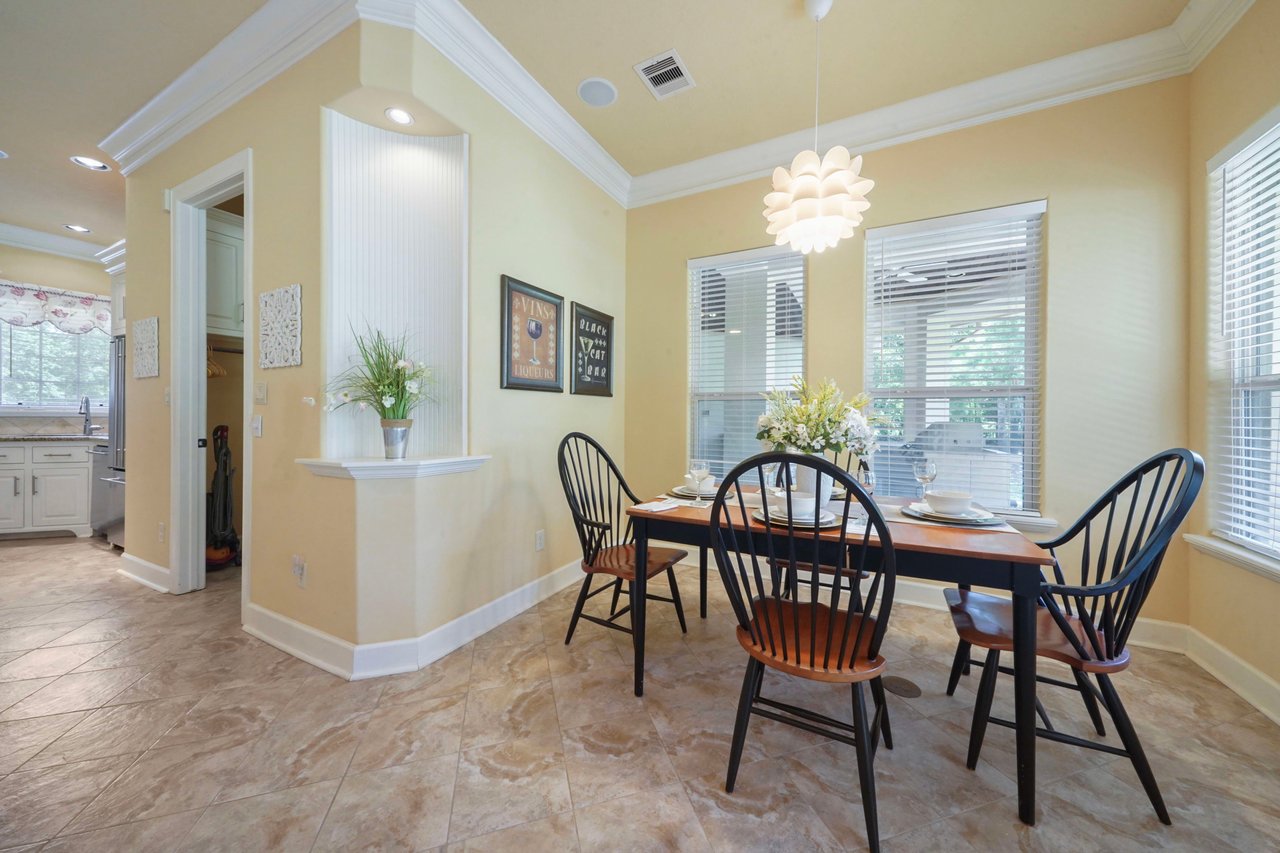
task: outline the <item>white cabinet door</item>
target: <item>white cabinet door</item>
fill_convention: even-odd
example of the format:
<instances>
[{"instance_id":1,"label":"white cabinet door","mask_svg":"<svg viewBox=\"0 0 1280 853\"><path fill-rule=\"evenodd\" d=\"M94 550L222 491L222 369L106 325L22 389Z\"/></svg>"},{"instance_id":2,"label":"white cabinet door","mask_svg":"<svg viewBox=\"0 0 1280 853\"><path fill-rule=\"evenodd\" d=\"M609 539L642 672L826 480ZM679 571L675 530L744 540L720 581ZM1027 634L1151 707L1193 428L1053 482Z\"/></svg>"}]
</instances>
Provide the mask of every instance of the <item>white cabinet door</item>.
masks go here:
<instances>
[{"instance_id":1,"label":"white cabinet door","mask_svg":"<svg viewBox=\"0 0 1280 853\"><path fill-rule=\"evenodd\" d=\"M31 467L31 502L32 510L31 527L63 527L87 525L89 518L89 467L59 465Z\"/></svg>"},{"instance_id":2,"label":"white cabinet door","mask_svg":"<svg viewBox=\"0 0 1280 853\"><path fill-rule=\"evenodd\" d=\"M12 530L24 528L26 521L25 505L26 491L25 485L26 477L26 469L22 467L15 468L0 468L0 530Z\"/></svg>"},{"instance_id":3,"label":"white cabinet door","mask_svg":"<svg viewBox=\"0 0 1280 853\"><path fill-rule=\"evenodd\" d=\"M208 302L207 331L211 333L243 337L243 226L241 218L218 211L209 211L207 222L207 296Z\"/></svg>"}]
</instances>

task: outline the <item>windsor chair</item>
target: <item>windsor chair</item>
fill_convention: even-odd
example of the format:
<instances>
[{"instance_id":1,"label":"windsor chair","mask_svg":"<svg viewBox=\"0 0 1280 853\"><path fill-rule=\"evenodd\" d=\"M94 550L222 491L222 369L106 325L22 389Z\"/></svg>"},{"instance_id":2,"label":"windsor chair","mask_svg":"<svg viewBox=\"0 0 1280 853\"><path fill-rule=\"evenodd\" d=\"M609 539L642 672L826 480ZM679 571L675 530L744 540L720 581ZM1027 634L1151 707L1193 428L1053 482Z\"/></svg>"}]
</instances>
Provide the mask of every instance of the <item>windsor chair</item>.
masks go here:
<instances>
[{"instance_id":1,"label":"windsor chair","mask_svg":"<svg viewBox=\"0 0 1280 853\"><path fill-rule=\"evenodd\" d=\"M885 696L881 680L887 664L880 651L892 604L895 580L895 556L887 524L873 501L849 473L826 459L785 453L764 453L738 464L723 481L711 507L710 538L719 573L738 622L737 638L748 656L735 722L725 787L728 793L734 789L752 713L849 744L855 748L869 846L879 850L873 757L887 720ZM811 680L851 686L853 724L763 696L766 668ZM820 477L830 477L846 490L844 498L829 505L831 516L826 527L796 521L791 510L793 469L814 468ZM804 566L831 569L831 584L807 583L803 591L788 582L786 574ZM765 468L779 463L783 485L777 497L769 500L770 477ZM869 719L863 685L869 683L875 712ZM749 494L763 496L757 509Z\"/></svg>"},{"instance_id":2,"label":"windsor chair","mask_svg":"<svg viewBox=\"0 0 1280 853\"><path fill-rule=\"evenodd\" d=\"M565 436L558 449L559 474L582 549L582 568L585 574L568 628L564 644L569 645L580 618L629 634L639 629L638 643L643 646L645 620L632 618L632 627L622 626L617 620L642 609L643 605L637 598L637 564L632 521L626 509L641 502L627 484L616 464L596 440L582 433L574 432ZM682 632L687 632L674 566L688 555L687 551L650 546L647 550L644 570L646 580L664 572L668 575L671 598L645 592L645 599L673 603ZM589 598L609 590L613 592L609 617L603 618L582 611ZM611 580L594 590L589 589L595 575L607 575ZM623 583L628 585L629 603L619 610L618 604Z\"/></svg>"},{"instance_id":3,"label":"windsor chair","mask_svg":"<svg viewBox=\"0 0 1280 853\"><path fill-rule=\"evenodd\" d=\"M1070 666L1074 683L1037 675L1037 681L1080 692L1096 733L1106 735L1099 704L1108 711L1124 748L1082 739L1054 730L1048 716L1039 708L1045 727L1035 729L1038 737L1129 757L1160 820L1167 825L1171 821L1146 755L1110 677L1130 666L1128 640L1175 531L1192 507L1204 479L1204 462L1191 450L1175 449L1154 456L1135 467L1098 499L1062 536L1041 544L1053 557L1052 580L1043 580L1037 617L1038 655ZM1000 653L1013 649L1011 604L1004 599L961 588L944 590L959 640L947 691L950 695L969 664L982 667L970 737L967 765L976 767L988 722L1011 727L1011 722L989 717L998 673L1012 671L999 665ZM1068 584L1058 552L1066 547L1073 552L1079 567L1079 585ZM984 661L970 659L973 646L987 649Z\"/></svg>"}]
</instances>

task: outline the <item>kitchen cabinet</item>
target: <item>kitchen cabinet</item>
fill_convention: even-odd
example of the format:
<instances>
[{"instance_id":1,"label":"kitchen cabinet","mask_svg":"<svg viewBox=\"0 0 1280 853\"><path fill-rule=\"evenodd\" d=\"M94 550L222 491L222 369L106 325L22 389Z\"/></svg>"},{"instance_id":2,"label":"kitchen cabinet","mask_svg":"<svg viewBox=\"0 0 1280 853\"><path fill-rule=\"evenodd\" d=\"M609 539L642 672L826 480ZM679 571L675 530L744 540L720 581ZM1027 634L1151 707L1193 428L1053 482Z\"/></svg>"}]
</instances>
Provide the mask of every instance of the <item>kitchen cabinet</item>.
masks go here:
<instances>
[{"instance_id":1,"label":"kitchen cabinet","mask_svg":"<svg viewBox=\"0 0 1280 853\"><path fill-rule=\"evenodd\" d=\"M96 437L70 442L0 442L0 533L70 531L82 537L91 535L89 520L91 472L88 449L100 440Z\"/></svg>"},{"instance_id":2,"label":"kitchen cabinet","mask_svg":"<svg viewBox=\"0 0 1280 853\"><path fill-rule=\"evenodd\" d=\"M244 322L243 253L244 249L243 218L216 209L208 210L206 251L207 311L207 332L243 338Z\"/></svg>"}]
</instances>

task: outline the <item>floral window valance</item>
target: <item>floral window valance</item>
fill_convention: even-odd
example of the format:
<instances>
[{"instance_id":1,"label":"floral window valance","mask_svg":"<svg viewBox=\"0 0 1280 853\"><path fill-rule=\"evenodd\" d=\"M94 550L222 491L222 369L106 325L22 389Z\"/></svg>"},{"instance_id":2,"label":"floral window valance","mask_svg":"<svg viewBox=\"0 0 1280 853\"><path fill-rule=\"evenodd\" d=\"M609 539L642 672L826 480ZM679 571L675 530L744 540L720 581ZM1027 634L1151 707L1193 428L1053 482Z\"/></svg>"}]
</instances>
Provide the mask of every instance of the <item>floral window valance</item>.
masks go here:
<instances>
[{"instance_id":1,"label":"floral window valance","mask_svg":"<svg viewBox=\"0 0 1280 853\"><path fill-rule=\"evenodd\" d=\"M108 334L112 331L109 298L82 293L52 290L32 285L0 279L0 321L19 327L34 326L46 322L61 331L73 334L83 334L96 329Z\"/></svg>"}]
</instances>

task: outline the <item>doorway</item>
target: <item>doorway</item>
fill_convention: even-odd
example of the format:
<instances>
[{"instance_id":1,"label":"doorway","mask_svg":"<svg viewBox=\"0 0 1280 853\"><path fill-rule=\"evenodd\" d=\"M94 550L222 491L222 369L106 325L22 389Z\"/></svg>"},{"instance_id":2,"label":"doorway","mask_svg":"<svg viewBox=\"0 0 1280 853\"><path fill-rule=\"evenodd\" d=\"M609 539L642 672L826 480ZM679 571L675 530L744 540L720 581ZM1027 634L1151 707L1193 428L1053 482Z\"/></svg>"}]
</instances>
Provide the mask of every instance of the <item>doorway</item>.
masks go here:
<instances>
[{"instance_id":1,"label":"doorway","mask_svg":"<svg viewBox=\"0 0 1280 853\"><path fill-rule=\"evenodd\" d=\"M216 462L211 456L210 418L224 414L227 427L239 435L241 451L234 478L238 524L242 617L249 600L251 522L252 442L249 437L249 415L252 409L251 369L253 336L245 331L253 328L252 277L253 216L251 152L247 150L170 190L172 265L170 334L171 392L170 592L179 594L206 588L209 493ZM238 252L224 253L220 245L211 250L210 223L238 218L243 238ZM216 279L227 264L238 266L240 294L235 312L227 312L225 293L210 293L210 270ZM222 316L239 314L239 339L219 326ZM211 359L228 375L212 380ZM233 350L238 343L240 352L212 353L212 345L221 343L218 349ZM228 396L240 398L238 408L226 401ZM229 383L210 391L212 381ZM233 368L239 368L239 380L233 379Z\"/></svg>"}]
</instances>

